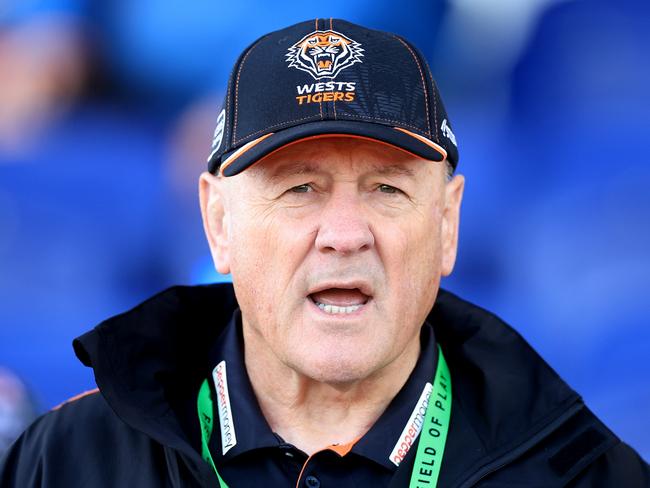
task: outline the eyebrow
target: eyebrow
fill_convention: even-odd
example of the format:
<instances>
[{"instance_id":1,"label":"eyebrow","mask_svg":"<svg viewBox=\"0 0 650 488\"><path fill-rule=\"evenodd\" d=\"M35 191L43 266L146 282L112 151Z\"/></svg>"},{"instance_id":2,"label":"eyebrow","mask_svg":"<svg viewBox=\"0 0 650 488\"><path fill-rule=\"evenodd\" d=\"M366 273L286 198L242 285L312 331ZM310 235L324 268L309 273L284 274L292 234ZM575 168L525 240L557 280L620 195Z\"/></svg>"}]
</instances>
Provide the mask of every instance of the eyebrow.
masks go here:
<instances>
[{"instance_id":1,"label":"eyebrow","mask_svg":"<svg viewBox=\"0 0 650 488\"><path fill-rule=\"evenodd\" d=\"M386 176L404 176L415 177L415 172L410 168L398 164L394 164L390 165L381 164L373 166L373 171L381 175Z\"/></svg>"},{"instance_id":2,"label":"eyebrow","mask_svg":"<svg viewBox=\"0 0 650 488\"><path fill-rule=\"evenodd\" d=\"M323 171L316 163L310 162L303 162L299 161L297 162L284 164L272 171L266 171L268 179L272 182L287 176L288 175L298 175L307 174L322 173Z\"/></svg>"}]
</instances>

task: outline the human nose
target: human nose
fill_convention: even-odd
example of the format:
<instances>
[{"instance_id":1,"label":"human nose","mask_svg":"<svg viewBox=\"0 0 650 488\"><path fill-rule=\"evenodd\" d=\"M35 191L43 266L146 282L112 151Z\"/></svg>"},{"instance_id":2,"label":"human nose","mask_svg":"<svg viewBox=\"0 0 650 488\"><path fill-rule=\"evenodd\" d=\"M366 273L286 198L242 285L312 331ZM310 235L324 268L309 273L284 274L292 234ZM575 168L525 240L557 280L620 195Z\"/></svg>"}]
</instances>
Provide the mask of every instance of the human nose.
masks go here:
<instances>
[{"instance_id":1,"label":"human nose","mask_svg":"<svg viewBox=\"0 0 650 488\"><path fill-rule=\"evenodd\" d=\"M375 242L373 233L365 216L358 195L333 195L321 212L319 227L315 243L317 250L324 252L335 252L343 254L350 254L372 248Z\"/></svg>"}]
</instances>

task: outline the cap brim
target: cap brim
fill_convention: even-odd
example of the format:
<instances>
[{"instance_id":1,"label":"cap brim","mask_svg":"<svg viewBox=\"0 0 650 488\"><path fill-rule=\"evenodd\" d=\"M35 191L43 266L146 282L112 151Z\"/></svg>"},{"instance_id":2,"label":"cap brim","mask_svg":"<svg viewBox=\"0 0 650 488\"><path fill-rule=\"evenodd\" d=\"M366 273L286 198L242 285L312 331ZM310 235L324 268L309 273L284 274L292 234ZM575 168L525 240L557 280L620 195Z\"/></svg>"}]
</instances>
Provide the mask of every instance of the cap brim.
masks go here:
<instances>
[{"instance_id":1,"label":"cap brim","mask_svg":"<svg viewBox=\"0 0 650 488\"><path fill-rule=\"evenodd\" d=\"M317 137L340 136L351 136L387 144L427 160L441 162L447 157L447 153L443 147L423 136L399 127L392 127L373 123L349 121L335 121L329 120L309 123L292 127L273 133L268 133L261 137L253 140L235 150L225 154L219 159L215 158L209 162L209 170L214 173L218 171L224 176L233 176L243 171L258 161L283 147L302 140Z\"/></svg>"}]
</instances>

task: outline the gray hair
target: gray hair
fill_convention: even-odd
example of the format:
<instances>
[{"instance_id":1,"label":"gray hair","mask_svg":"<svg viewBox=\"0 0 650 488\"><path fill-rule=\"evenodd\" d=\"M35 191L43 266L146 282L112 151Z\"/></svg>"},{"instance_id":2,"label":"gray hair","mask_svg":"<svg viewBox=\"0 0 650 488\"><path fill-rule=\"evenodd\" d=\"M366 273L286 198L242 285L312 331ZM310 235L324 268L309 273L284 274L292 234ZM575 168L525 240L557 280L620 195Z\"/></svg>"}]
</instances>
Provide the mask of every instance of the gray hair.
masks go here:
<instances>
[{"instance_id":1,"label":"gray hair","mask_svg":"<svg viewBox=\"0 0 650 488\"><path fill-rule=\"evenodd\" d=\"M448 182L453 178L454 174L454 169L448 159L444 159L445 169L445 176L446 182Z\"/></svg>"}]
</instances>

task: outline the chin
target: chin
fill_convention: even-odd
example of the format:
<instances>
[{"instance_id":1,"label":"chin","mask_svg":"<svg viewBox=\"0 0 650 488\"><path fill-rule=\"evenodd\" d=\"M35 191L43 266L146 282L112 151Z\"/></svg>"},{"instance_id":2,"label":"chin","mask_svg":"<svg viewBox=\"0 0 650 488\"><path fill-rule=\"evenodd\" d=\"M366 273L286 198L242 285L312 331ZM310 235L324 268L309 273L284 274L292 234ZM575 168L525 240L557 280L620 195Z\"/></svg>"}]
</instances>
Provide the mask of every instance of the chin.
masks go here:
<instances>
[{"instance_id":1,"label":"chin","mask_svg":"<svg viewBox=\"0 0 650 488\"><path fill-rule=\"evenodd\" d=\"M330 384L347 384L363 380L372 375L379 367L379 365L374 366L370 361L366 361L358 356L343 355L339 354L326 355L319 357L302 358L301 364L294 368L306 376L318 382Z\"/></svg>"}]
</instances>

